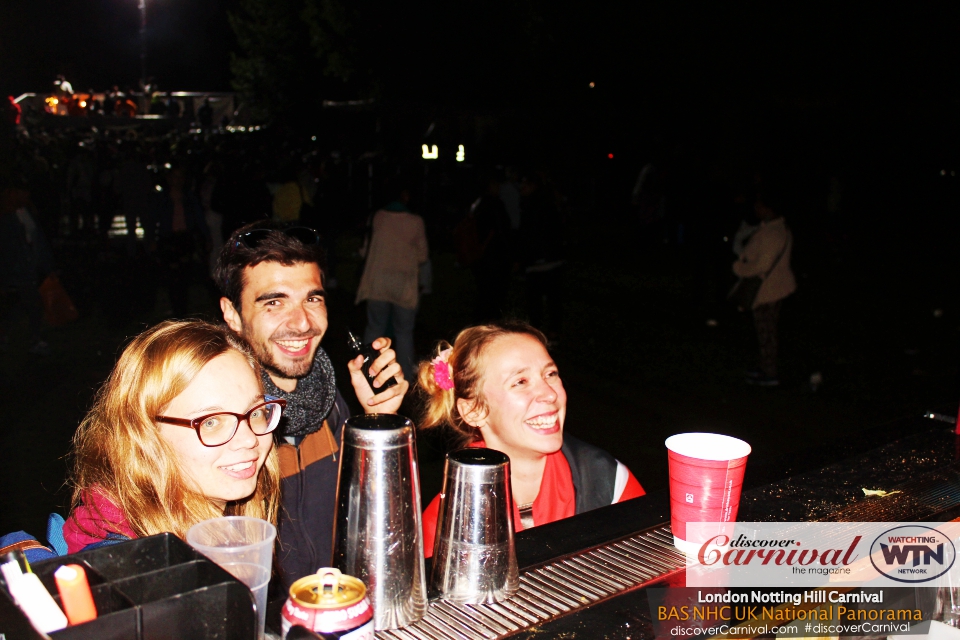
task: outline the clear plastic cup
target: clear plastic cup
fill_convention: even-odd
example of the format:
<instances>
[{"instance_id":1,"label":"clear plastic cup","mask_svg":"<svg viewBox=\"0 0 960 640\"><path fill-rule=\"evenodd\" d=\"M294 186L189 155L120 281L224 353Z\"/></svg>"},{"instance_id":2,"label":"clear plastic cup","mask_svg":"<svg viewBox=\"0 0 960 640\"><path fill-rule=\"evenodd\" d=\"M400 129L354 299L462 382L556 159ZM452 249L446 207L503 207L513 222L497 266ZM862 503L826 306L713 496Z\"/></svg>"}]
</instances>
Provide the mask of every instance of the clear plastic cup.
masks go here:
<instances>
[{"instance_id":1,"label":"clear plastic cup","mask_svg":"<svg viewBox=\"0 0 960 640\"><path fill-rule=\"evenodd\" d=\"M187 542L195 549L225 569L249 587L255 598L258 618L258 638L263 638L265 621L268 585L271 574L276 528L268 522L256 518L237 516L229 516L203 521L191 527L187 533Z\"/></svg>"},{"instance_id":2,"label":"clear plastic cup","mask_svg":"<svg viewBox=\"0 0 960 640\"><path fill-rule=\"evenodd\" d=\"M701 541L690 540L687 533L687 524L694 522L731 522L736 520L747 456L751 451L750 445L742 440L724 435L708 433L685 433L672 436L665 441L668 451L669 473L671 504L671 521L675 545L683 551L696 552Z\"/></svg>"}]
</instances>

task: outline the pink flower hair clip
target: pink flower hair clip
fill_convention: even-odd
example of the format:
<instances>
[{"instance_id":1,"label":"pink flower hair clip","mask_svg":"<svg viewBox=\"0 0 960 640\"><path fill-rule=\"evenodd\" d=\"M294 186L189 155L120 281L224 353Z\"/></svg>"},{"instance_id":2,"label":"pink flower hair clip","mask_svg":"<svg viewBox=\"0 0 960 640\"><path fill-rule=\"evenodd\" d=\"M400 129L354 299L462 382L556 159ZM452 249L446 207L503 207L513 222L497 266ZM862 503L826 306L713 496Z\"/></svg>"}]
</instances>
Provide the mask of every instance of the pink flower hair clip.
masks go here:
<instances>
[{"instance_id":1,"label":"pink flower hair clip","mask_svg":"<svg viewBox=\"0 0 960 640\"><path fill-rule=\"evenodd\" d=\"M434 379L438 387L445 391L450 390L454 388L454 383L452 377L452 370L448 362L448 360L453 348L447 348L439 353L432 361Z\"/></svg>"}]
</instances>

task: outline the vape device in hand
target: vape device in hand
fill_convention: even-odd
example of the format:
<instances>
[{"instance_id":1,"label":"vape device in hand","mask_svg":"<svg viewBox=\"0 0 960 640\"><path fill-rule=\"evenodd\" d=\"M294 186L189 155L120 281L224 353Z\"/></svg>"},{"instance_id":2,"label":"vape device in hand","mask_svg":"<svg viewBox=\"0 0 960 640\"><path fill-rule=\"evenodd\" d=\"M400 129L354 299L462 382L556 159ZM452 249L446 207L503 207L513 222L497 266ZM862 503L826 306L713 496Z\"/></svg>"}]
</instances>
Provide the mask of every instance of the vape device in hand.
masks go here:
<instances>
[{"instance_id":1,"label":"vape device in hand","mask_svg":"<svg viewBox=\"0 0 960 640\"><path fill-rule=\"evenodd\" d=\"M354 359L358 355L363 356L362 371L375 394L379 393L397 384L397 380L393 377L388 378L379 388L373 387L373 382L376 376L370 374L370 368L375 359L381 354L369 344L362 344L355 335L348 331L348 346L353 354Z\"/></svg>"}]
</instances>

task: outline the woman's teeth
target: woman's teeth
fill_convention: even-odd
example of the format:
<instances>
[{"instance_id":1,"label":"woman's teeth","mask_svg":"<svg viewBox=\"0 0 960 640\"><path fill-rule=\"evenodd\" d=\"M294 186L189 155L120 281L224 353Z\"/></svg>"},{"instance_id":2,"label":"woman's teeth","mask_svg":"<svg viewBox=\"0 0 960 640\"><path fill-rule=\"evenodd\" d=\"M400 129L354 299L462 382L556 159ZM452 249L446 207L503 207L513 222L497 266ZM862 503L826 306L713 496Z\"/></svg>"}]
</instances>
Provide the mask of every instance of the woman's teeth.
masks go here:
<instances>
[{"instance_id":1,"label":"woman's teeth","mask_svg":"<svg viewBox=\"0 0 960 640\"><path fill-rule=\"evenodd\" d=\"M557 421L557 415L551 416L542 416L531 419L525 421L526 424L536 429L543 429L553 427Z\"/></svg>"},{"instance_id":2,"label":"woman's teeth","mask_svg":"<svg viewBox=\"0 0 960 640\"><path fill-rule=\"evenodd\" d=\"M277 343L283 347L287 349L296 351L301 349L306 346L309 340L305 340L287 341L278 340Z\"/></svg>"},{"instance_id":3,"label":"woman's teeth","mask_svg":"<svg viewBox=\"0 0 960 640\"><path fill-rule=\"evenodd\" d=\"M253 461L247 461L249 462L240 463L230 466L223 467L224 470L234 472L238 472L246 470L250 468L254 463Z\"/></svg>"}]
</instances>

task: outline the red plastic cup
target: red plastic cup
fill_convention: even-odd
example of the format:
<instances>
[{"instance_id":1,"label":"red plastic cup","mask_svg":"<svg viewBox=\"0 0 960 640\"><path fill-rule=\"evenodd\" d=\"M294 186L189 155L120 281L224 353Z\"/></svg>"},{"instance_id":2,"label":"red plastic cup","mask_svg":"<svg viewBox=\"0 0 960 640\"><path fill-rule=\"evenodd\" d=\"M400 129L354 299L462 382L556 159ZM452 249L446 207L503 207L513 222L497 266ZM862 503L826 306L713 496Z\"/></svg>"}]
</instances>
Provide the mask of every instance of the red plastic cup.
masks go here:
<instances>
[{"instance_id":1,"label":"red plastic cup","mask_svg":"<svg viewBox=\"0 0 960 640\"><path fill-rule=\"evenodd\" d=\"M671 505L671 521L675 545L683 551L699 548L700 541L690 541L687 534L687 524L697 522L731 522L736 520L747 457L751 451L750 445L742 440L725 435L706 433L684 433L669 437L665 442L668 452Z\"/></svg>"}]
</instances>

